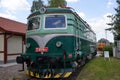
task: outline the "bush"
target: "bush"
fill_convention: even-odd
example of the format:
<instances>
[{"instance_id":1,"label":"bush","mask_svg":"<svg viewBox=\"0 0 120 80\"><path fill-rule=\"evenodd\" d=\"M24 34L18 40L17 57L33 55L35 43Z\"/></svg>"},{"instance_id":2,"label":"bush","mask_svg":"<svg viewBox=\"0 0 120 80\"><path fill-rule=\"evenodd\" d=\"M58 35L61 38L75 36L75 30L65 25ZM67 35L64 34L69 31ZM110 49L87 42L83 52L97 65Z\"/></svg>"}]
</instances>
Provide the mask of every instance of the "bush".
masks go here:
<instances>
[{"instance_id":1,"label":"bush","mask_svg":"<svg viewBox=\"0 0 120 80\"><path fill-rule=\"evenodd\" d=\"M104 51L109 51L109 55L112 56L113 56L113 50L111 45L108 45L104 47L103 50Z\"/></svg>"}]
</instances>

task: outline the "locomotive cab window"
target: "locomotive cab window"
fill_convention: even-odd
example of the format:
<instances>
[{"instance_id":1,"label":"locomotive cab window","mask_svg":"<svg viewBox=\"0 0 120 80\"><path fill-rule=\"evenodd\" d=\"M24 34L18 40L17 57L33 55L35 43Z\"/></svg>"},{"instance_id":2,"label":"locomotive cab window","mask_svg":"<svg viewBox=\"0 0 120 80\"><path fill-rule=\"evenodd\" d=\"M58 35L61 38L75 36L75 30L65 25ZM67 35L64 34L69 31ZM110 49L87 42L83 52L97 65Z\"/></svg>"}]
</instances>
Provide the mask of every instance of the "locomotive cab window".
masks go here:
<instances>
[{"instance_id":1,"label":"locomotive cab window","mask_svg":"<svg viewBox=\"0 0 120 80\"><path fill-rule=\"evenodd\" d=\"M28 21L28 32L30 30L34 30L39 29L40 23L40 17L35 17L31 19Z\"/></svg>"},{"instance_id":2,"label":"locomotive cab window","mask_svg":"<svg viewBox=\"0 0 120 80\"><path fill-rule=\"evenodd\" d=\"M45 19L45 28L47 29L51 29L62 28L66 28L66 23L65 16L63 15L48 15Z\"/></svg>"}]
</instances>

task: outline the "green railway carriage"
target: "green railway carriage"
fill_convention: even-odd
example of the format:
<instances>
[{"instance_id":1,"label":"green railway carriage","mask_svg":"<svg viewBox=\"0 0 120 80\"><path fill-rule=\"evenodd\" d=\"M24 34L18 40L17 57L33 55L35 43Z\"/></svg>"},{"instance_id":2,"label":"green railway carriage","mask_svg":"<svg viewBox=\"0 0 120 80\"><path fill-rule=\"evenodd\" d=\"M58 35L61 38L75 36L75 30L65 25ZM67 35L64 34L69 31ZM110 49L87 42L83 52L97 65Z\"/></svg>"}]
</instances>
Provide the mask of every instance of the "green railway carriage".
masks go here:
<instances>
[{"instance_id":1,"label":"green railway carriage","mask_svg":"<svg viewBox=\"0 0 120 80\"><path fill-rule=\"evenodd\" d=\"M38 78L65 78L70 76L75 69L76 68L80 65L80 66L84 65L87 59L91 59L96 53L96 36L92 29L91 28L82 18L78 16L78 14L69 8L44 8L44 7L39 10L41 11L36 11L29 15L28 20L28 26L26 36L26 52L20 56L19 55L16 59L17 63L25 64L24 63L24 61L27 65L27 68L26 73L30 76Z\"/></svg>"}]
</instances>

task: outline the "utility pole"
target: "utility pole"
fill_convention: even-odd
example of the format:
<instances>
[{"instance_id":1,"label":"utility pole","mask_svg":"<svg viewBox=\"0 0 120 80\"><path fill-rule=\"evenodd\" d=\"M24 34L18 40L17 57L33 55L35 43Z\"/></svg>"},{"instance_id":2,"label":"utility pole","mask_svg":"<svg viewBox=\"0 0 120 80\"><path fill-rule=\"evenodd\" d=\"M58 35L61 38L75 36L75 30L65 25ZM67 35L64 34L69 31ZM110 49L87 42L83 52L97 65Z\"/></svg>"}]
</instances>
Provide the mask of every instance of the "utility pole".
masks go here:
<instances>
[{"instance_id":1,"label":"utility pole","mask_svg":"<svg viewBox=\"0 0 120 80\"><path fill-rule=\"evenodd\" d=\"M105 28L105 34L107 40L107 30Z\"/></svg>"}]
</instances>

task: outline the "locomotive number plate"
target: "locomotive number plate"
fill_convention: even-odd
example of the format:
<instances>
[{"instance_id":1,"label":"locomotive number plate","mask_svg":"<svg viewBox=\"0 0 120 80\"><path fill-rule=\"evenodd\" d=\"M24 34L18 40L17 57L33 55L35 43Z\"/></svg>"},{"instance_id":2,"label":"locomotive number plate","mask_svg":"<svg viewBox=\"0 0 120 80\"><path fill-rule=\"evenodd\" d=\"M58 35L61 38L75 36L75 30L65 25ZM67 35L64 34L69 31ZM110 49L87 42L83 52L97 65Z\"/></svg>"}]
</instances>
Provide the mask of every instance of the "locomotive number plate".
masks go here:
<instances>
[{"instance_id":1,"label":"locomotive number plate","mask_svg":"<svg viewBox=\"0 0 120 80\"><path fill-rule=\"evenodd\" d=\"M46 48L37 48L36 47L35 52L48 52L48 47L44 47Z\"/></svg>"}]
</instances>

